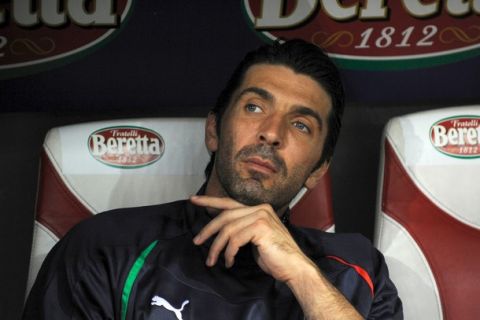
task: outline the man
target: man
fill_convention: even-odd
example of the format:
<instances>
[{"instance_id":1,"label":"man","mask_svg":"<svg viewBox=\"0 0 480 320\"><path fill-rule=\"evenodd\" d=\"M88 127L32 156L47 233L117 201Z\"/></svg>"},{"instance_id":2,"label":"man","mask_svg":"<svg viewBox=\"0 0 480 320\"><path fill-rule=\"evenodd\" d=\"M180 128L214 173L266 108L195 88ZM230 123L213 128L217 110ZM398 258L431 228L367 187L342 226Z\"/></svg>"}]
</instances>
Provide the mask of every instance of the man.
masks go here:
<instances>
[{"instance_id":1,"label":"man","mask_svg":"<svg viewBox=\"0 0 480 320\"><path fill-rule=\"evenodd\" d=\"M343 106L343 92L337 70L325 54L313 45L297 39L281 44L266 46L248 54L237 68L207 119L205 138L207 147L212 153L212 160L207 169L208 180L197 195L189 200L156 206L117 210L99 215L77 226L59 242L47 258L29 297L24 314L25 319L320 319L402 319L401 304L381 256L362 236L327 234L319 231L294 227L288 223L288 204L302 186L312 188L327 170L338 134Z\"/></svg>"}]
</instances>

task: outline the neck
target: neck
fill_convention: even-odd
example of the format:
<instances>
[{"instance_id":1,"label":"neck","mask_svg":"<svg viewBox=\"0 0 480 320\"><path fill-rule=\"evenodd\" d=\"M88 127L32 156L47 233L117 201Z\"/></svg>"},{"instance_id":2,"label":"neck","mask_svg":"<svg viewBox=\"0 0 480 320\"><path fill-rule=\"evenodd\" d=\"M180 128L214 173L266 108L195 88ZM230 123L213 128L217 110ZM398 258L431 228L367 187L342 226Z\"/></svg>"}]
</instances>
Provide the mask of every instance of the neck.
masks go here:
<instances>
[{"instance_id":1,"label":"neck","mask_svg":"<svg viewBox=\"0 0 480 320\"><path fill-rule=\"evenodd\" d=\"M214 167L207 182L207 183L205 191L205 195L215 197L228 197L228 195L221 184L215 171Z\"/></svg>"},{"instance_id":2,"label":"neck","mask_svg":"<svg viewBox=\"0 0 480 320\"><path fill-rule=\"evenodd\" d=\"M206 196L217 197L221 198L222 197L228 197L228 195L222 186L215 171L215 168L213 168L209 178L208 179L205 190L205 194ZM206 208L207 212L211 215L215 216L220 213L220 210L208 207Z\"/></svg>"}]
</instances>

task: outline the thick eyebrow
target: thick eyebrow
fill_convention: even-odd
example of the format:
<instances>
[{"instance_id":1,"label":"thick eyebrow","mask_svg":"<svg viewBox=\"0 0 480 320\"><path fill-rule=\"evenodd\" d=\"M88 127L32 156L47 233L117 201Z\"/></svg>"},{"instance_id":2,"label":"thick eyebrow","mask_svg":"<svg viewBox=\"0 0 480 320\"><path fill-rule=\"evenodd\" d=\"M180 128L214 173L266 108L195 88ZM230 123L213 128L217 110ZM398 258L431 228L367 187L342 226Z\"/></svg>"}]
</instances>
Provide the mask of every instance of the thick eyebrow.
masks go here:
<instances>
[{"instance_id":1,"label":"thick eyebrow","mask_svg":"<svg viewBox=\"0 0 480 320\"><path fill-rule=\"evenodd\" d=\"M274 99L273 95L271 93L264 89L257 87L248 87L240 92L237 96L235 100L235 102L236 102L244 95L248 93L253 93L259 96L264 99L269 101L273 101Z\"/></svg>"}]
</instances>

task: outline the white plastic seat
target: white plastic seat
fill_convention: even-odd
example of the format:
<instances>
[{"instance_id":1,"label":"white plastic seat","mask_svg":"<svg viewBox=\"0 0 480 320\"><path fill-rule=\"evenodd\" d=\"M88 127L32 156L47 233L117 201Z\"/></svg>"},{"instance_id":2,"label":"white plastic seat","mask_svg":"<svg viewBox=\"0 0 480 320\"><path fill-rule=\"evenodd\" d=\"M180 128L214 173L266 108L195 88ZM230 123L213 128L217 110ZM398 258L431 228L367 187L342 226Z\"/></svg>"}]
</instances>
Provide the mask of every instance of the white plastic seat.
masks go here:
<instances>
[{"instance_id":1,"label":"white plastic seat","mask_svg":"<svg viewBox=\"0 0 480 320\"><path fill-rule=\"evenodd\" d=\"M375 244L385 256L391 276L397 287L404 306L405 319L426 319L471 320L480 318L480 305L477 300L480 295L480 106L467 106L426 111L394 118L385 127L380 173L375 234Z\"/></svg>"}]
</instances>

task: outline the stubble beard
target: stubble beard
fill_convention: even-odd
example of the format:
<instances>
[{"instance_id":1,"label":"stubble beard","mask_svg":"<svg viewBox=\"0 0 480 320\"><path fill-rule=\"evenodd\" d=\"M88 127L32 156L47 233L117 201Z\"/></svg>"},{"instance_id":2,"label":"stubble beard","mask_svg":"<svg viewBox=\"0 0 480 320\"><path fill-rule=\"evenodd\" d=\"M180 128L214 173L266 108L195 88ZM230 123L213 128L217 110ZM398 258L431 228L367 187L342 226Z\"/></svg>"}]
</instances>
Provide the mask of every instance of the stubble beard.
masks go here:
<instances>
[{"instance_id":1,"label":"stubble beard","mask_svg":"<svg viewBox=\"0 0 480 320\"><path fill-rule=\"evenodd\" d=\"M228 196L246 205L252 206L267 203L271 205L276 211L284 207L289 203L302 187L308 175L306 172L302 174L303 166L299 168L293 168L291 174L289 174L285 163L273 147L267 144L248 145L242 148L237 154L233 155L233 142L228 140L222 142L216 156L216 173L220 183ZM275 176L269 187L266 186L266 181L269 177L261 172L254 170L249 170L247 177L242 177L235 165L240 163L245 159L252 156L257 156L274 164L277 170L273 175Z\"/></svg>"}]
</instances>

